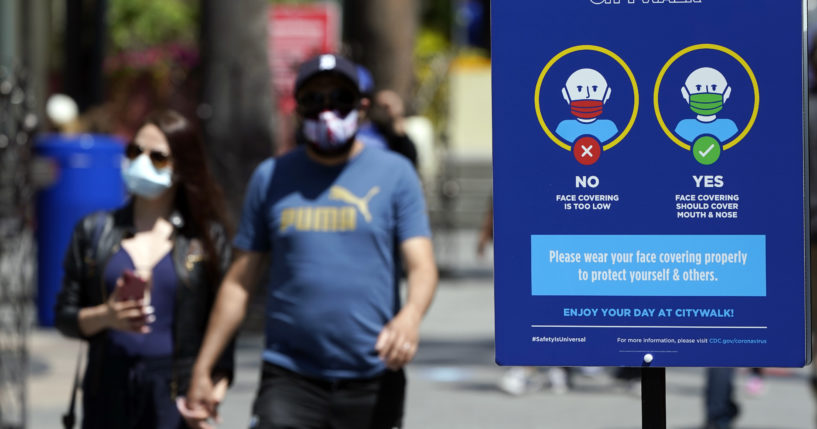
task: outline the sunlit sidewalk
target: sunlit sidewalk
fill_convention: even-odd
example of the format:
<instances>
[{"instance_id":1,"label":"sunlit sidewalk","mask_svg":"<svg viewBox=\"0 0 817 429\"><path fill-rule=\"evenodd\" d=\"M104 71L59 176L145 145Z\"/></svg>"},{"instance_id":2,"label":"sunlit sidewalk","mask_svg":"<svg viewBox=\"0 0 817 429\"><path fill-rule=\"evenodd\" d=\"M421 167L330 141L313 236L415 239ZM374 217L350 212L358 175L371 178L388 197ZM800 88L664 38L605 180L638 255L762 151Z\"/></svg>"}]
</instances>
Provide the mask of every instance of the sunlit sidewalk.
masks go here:
<instances>
[{"instance_id":1,"label":"sunlit sidewalk","mask_svg":"<svg viewBox=\"0 0 817 429\"><path fill-rule=\"evenodd\" d=\"M612 380L609 369L590 375L574 374L572 388L562 395L552 392L545 383L540 388L520 396L510 396L496 386L505 369L493 364L493 286L488 278L444 280L423 326L422 341L418 355L408 369L409 377L406 429L544 428L549 429L641 429L641 400L630 387ZM808 386L808 369L767 371L762 390L751 396L746 388L750 372L741 370L736 381L737 398L742 410L735 429L815 429L815 400ZM79 345L77 341L64 339L55 330L35 330L29 335L30 371L28 390L29 428L56 428L67 405ZM221 409L223 420L222 428L246 428L259 375L261 336L257 334L242 334L237 351L237 377ZM703 421L703 368L672 368L667 371L667 419L669 429L698 429Z\"/></svg>"}]
</instances>

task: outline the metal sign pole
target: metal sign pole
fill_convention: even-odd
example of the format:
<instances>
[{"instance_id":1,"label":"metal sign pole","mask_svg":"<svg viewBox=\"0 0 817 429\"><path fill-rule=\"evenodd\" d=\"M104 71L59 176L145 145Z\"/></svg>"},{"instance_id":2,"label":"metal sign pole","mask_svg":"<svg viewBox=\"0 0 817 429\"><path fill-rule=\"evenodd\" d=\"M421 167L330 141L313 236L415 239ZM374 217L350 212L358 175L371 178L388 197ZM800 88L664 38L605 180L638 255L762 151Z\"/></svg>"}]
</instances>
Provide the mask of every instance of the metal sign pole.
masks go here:
<instances>
[{"instance_id":1,"label":"metal sign pole","mask_svg":"<svg viewBox=\"0 0 817 429\"><path fill-rule=\"evenodd\" d=\"M642 410L642 429L666 429L666 375L665 368L657 368L643 367L641 371L641 388Z\"/></svg>"}]
</instances>

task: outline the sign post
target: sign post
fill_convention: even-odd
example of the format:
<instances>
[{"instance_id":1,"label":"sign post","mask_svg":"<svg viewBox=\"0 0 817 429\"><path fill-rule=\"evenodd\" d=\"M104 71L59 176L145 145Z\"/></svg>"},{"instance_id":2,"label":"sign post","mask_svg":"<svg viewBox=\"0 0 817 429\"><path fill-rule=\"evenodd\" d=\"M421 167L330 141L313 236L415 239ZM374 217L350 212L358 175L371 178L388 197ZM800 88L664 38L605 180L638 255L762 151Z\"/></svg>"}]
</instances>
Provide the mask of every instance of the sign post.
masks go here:
<instances>
[{"instance_id":1,"label":"sign post","mask_svg":"<svg viewBox=\"0 0 817 429\"><path fill-rule=\"evenodd\" d=\"M709 367L802 367L810 361L810 332L807 307L808 284L805 131L804 2L796 0L527 0L495 3L492 8L492 38L496 357L500 365L569 366L627 366L648 368L642 389L664 389L663 368L678 366Z\"/></svg>"},{"instance_id":2,"label":"sign post","mask_svg":"<svg viewBox=\"0 0 817 429\"><path fill-rule=\"evenodd\" d=\"M642 429L666 429L666 383L665 368L656 368L644 367L641 371L641 377L642 419Z\"/></svg>"}]
</instances>

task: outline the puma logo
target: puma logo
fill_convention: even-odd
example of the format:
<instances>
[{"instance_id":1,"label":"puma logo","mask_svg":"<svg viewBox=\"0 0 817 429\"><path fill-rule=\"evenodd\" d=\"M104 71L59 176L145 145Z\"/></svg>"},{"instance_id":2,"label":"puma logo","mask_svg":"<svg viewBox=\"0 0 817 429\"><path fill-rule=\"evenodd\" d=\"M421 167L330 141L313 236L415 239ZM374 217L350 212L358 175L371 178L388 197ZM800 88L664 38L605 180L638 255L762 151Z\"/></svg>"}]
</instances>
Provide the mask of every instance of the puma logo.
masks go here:
<instances>
[{"instance_id":1,"label":"puma logo","mask_svg":"<svg viewBox=\"0 0 817 429\"><path fill-rule=\"evenodd\" d=\"M360 211L367 223L371 222L372 217L368 207L369 202L380 190L378 186L371 188L364 197L360 198L345 188L336 185L331 187L329 197L330 200L339 200L354 205Z\"/></svg>"}]
</instances>

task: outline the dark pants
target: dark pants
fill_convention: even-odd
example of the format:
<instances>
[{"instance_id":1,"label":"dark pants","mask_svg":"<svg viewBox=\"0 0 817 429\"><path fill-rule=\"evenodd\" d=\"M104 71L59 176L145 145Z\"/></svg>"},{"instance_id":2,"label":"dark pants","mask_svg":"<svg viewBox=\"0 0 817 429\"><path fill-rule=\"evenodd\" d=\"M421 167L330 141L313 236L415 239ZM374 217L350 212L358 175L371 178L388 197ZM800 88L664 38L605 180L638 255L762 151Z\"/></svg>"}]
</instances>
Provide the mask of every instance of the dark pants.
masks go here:
<instances>
[{"instance_id":1,"label":"dark pants","mask_svg":"<svg viewBox=\"0 0 817 429\"><path fill-rule=\"evenodd\" d=\"M262 370L262 378L257 397L253 406L253 415L250 425L252 429L390 429L401 428L405 395L405 376L403 371L386 371L383 375L368 379L342 380L330 381L306 377L272 364L264 362Z\"/></svg>"},{"instance_id":2,"label":"dark pants","mask_svg":"<svg viewBox=\"0 0 817 429\"><path fill-rule=\"evenodd\" d=\"M739 413L739 409L733 398L733 381L735 370L734 368L708 368L706 375L706 396L705 394L707 422L712 427L720 429L730 428L733 421Z\"/></svg>"},{"instance_id":3,"label":"dark pants","mask_svg":"<svg viewBox=\"0 0 817 429\"><path fill-rule=\"evenodd\" d=\"M83 410L82 429L182 429L186 427L175 405L175 398L171 398L170 385L172 374L172 358L135 359L124 357L108 357L102 364L103 368L98 379L92 380L86 379L83 383Z\"/></svg>"}]
</instances>

